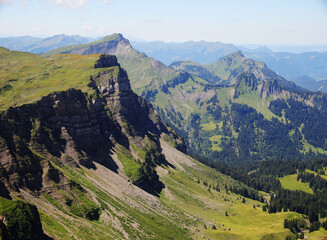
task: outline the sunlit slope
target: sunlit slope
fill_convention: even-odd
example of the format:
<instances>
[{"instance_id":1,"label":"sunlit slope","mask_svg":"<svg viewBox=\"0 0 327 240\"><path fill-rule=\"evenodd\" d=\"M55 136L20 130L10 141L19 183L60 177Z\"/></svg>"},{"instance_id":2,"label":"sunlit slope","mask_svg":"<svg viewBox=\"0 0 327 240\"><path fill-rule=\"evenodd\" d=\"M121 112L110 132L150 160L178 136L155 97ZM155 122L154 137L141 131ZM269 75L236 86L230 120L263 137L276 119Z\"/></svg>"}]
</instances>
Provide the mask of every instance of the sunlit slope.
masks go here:
<instances>
[{"instance_id":1,"label":"sunlit slope","mask_svg":"<svg viewBox=\"0 0 327 240\"><path fill-rule=\"evenodd\" d=\"M20 105L38 100L42 97L55 91L63 91L72 88L80 89L87 92L90 88L86 87L90 80L90 75L95 75L102 71L101 69L94 69L94 65L99 56L100 55L89 55L85 56L75 55L57 55L50 58L46 58L36 55L28 53L15 51L10 51L4 48L0 48L0 110L4 110L11 106L15 106Z\"/></svg>"}]
</instances>

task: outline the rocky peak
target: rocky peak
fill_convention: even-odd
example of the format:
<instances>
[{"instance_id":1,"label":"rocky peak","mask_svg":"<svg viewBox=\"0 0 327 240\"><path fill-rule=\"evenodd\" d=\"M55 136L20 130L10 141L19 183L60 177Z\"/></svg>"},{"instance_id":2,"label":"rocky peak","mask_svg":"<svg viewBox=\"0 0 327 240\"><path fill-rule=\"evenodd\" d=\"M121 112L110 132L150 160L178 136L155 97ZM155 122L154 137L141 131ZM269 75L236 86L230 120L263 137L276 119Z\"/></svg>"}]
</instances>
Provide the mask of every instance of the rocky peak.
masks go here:
<instances>
[{"instance_id":1,"label":"rocky peak","mask_svg":"<svg viewBox=\"0 0 327 240\"><path fill-rule=\"evenodd\" d=\"M116 56L114 55L102 54L99 59L100 60L97 60L95 65L94 68L101 68L117 66L120 67L120 64L119 64Z\"/></svg>"},{"instance_id":2,"label":"rocky peak","mask_svg":"<svg viewBox=\"0 0 327 240\"><path fill-rule=\"evenodd\" d=\"M241 51L239 50L229 55L231 57L239 57L244 58L245 57Z\"/></svg>"},{"instance_id":3,"label":"rocky peak","mask_svg":"<svg viewBox=\"0 0 327 240\"><path fill-rule=\"evenodd\" d=\"M124 38L122 34L118 33L114 33L116 34L109 35L103 38L102 40L105 41L110 41L121 42L121 41L127 44L129 44L130 43L128 39Z\"/></svg>"},{"instance_id":4,"label":"rocky peak","mask_svg":"<svg viewBox=\"0 0 327 240\"><path fill-rule=\"evenodd\" d=\"M95 77L90 80L96 83L95 84L103 96L106 97L115 93L132 93L129 79L126 71L120 67L120 65L117 60L116 56L112 55L104 54L100 56L100 59L96 63L94 67L96 68L111 67L115 68L110 68L100 73Z\"/></svg>"}]
</instances>

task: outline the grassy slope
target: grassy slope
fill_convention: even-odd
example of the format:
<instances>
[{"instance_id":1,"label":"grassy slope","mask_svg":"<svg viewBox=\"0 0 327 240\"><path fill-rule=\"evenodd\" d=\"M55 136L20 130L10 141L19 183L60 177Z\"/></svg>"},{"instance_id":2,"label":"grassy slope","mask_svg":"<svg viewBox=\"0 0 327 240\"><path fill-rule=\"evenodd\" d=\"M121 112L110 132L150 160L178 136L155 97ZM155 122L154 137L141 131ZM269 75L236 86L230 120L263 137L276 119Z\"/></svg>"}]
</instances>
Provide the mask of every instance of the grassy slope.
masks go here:
<instances>
[{"instance_id":1,"label":"grassy slope","mask_svg":"<svg viewBox=\"0 0 327 240\"><path fill-rule=\"evenodd\" d=\"M244 61L244 57L243 57L239 54L235 53L228 56L232 56L230 58L226 57L221 59L217 62L212 64L208 64L204 66L208 69L208 70L212 72L216 75L220 77L221 79L226 80L228 79L232 71L233 70L242 67L242 65ZM235 78L233 82L231 82L232 84L236 82L235 81L236 79Z\"/></svg>"},{"instance_id":2,"label":"grassy slope","mask_svg":"<svg viewBox=\"0 0 327 240\"><path fill-rule=\"evenodd\" d=\"M33 102L50 93L56 91L62 91L71 88L76 88L87 92L90 89L86 86L89 83L90 75L95 75L104 69L94 69L95 62L99 57L99 55L80 56L78 55L57 55L47 59L40 56L28 53L12 51L2 48L0 48L0 89L9 86L8 91L1 91L0 98L0 110L4 110L11 106L16 106L25 103Z\"/></svg>"},{"instance_id":3,"label":"grassy slope","mask_svg":"<svg viewBox=\"0 0 327 240\"><path fill-rule=\"evenodd\" d=\"M116 55L122 67L127 70L129 78L131 82L131 86L136 93L140 94L144 88L150 84L154 79L159 83L166 83L170 79L177 75L177 71L167 67L161 63L155 60L137 52L137 51L127 46L121 51L117 51Z\"/></svg>"},{"instance_id":4,"label":"grassy slope","mask_svg":"<svg viewBox=\"0 0 327 240\"><path fill-rule=\"evenodd\" d=\"M277 116L269 110L268 105L269 107L269 102L273 99L267 98L262 98L255 92L251 92L253 93L247 93L238 97L237 99L234 99L235 104L236 103L245 104L255 109L256 109L257 112L263 114L263 115L265 118L271 120L273 116L274 117L278 118L278 116Z\"/></svg>"},{"instance_id":5,"label":"grassy slope","mask_svg":"<svg viewBox=\"0 0 327 240\"><path fill-rule=\"evenodd\" d=\"M288 175L283 177L279 179L282 185L285 189L294 190L292 191L298 190L303 191L309 193L313 193L312 189L309 187L309 183L302 183L301 181L297 181L297 174L291 174L293 175Z\"/></svg>"},{"instance_id":6,"label":"grassy slope","mask_svg":"<svg viewBox=\"0 0 327 240\"><path fill-rule=\"evenodd\" d=\"M301 216L295 213L284 213L270 214L263 212L261 207L253 208L253 205L262 205L262 203L248 199L246 199L246 203L242 203L242 197L231 193L227 195L224 186L230 186L238 183L234 180L208 167L203 165L163 143L163 149L166 154L167 160L177 167L175 170L171 169L166 169L159 172L166 186L160 198L166 204L177 208L192 215L198 223L190 227L195 239L209 239L262 239L260 238L268 239L265 235L273 234L274 239L284 239L289 232L283 228L283 219ZM202 183L206 181L213 186L220 185L221 192L211 189L209 192L207 187ZM229 216L225 217L225 211L227 211ZM217 230L211 229L214 224ZM200 183L196 182L199 178ZM206 225L206 230L203 226Z\"/></svg>"}]
</instances>

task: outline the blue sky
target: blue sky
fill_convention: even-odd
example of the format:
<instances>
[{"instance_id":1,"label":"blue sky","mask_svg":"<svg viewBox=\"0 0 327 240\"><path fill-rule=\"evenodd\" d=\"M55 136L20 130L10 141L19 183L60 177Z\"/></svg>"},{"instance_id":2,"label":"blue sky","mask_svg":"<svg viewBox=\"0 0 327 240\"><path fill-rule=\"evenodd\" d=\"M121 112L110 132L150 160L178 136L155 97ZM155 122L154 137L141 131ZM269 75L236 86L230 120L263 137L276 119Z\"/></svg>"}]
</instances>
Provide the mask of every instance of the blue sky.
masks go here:
<instances>
[{"instance_id":1,"label":"blue sky","mask_svg":"<svg viewBox=\"0 0 327 240\"><path fill-rule=\"evenodd\" d=\"M227 43L247 44L306 45L327 45L327 0L200 0L169 0L163 1L149 0L7 0L0 0L0 36L21 36L25 35L45 37L63 33L70 35L78 34L84 36L103 36L118 32L122 33L126 36L148 40L160 40L172 42L178 42L192 40L221 41Z\"/></svg>"}]
</instances>

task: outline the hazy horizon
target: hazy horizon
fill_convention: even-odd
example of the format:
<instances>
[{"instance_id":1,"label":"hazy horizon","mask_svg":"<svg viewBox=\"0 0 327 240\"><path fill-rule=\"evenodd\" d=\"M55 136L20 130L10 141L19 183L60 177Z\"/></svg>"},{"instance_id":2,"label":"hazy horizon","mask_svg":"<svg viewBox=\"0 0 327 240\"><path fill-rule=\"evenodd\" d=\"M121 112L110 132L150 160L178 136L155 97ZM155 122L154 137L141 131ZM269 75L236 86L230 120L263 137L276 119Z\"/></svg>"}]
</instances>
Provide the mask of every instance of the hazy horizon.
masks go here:
<instances>
[{"instance_id":1,"label":"hazy horizon","mask_svg":"<svg viewBox=\"0 0 327 240\"><path fill-rule=\"evenodd\" d=\"M190 40L178 42L172 42L157 40L150 41L136 37L132 36L126 36L123 34L124 37L131 41L131 43L136 42L142 42L146 43L155 42L160 42L168 44L178 44L188 42L199 42L203 41L209 43L220 42L226 44L232 44L240 48L245 48L253 50L264 47L269 49L275 52L289 52L294 53L315 52L327 52L327 45L289 45L277 44L273 45L269 44L251 44L233 43L218 41L220 40L214 41L207 41L203 40L195 41L190 39ZM31 37L36 38L44 39L62 35L71 36L78 36L88 38L95 40L103 38L108 35L95 37L91 36L84 36L76 34L72 35L68 34L62 34L58 34L49 36L35 36L31 35L17 36L1 36L0 34L0 39L9 38Z\"/></svg>"},{"instance_id":2,"label":"hazy horizon","mask_svg":"<svg viewBox=\"0 0 327 240\"><path fill-rule=\"evenodd\" d=\"M18 0L0 0L0 37L17 36L30 36L45 37L60 34L94 37L109 35L115 32L119 32L126 36L132 36L136 39L143 39L149 41L161 40L167 42L173 42L198 41L202 40L210 42L220 41L224 43L231 43L237 45L244 45L253 44L262 46L275 45L292 46L327 45L327 0L308 1L304 0L297 1L293 0L287 1L276 0L272 1L252 0L247 1L237 0L221 0L217 1L209 0L198 1L194 0L186 1L187 0L157 2L146 0L137 1L126 0L122 1L114 0Z\"/></svg>"}]
</instances>

